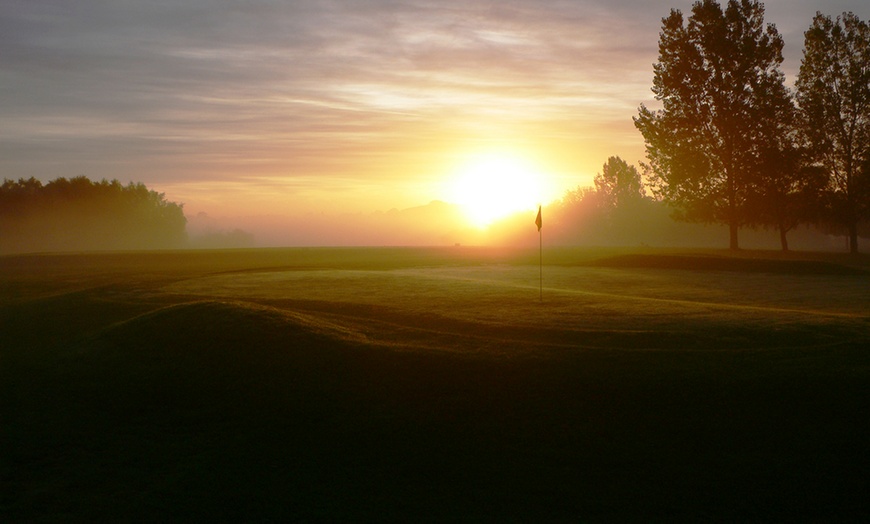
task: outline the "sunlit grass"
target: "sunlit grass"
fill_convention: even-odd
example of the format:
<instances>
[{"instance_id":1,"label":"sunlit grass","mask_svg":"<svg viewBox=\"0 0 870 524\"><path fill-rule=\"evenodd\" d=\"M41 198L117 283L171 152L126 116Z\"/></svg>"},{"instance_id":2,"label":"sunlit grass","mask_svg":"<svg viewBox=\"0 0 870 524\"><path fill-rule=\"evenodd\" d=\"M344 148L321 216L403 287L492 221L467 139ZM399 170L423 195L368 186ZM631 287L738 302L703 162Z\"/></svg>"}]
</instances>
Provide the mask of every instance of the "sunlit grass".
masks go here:
<instances>
[{"instance_id":1,"label":"sunlit grass","mask_svg":"<svg viewBox=\"0 0 870 524\"><path fill-rule=\"evenodd\" d=\"M805 338L806 332L832 325L858 334L870 324L870 298L862 290L863 276L754 274L700 271L547 266L544 272L543 301L540 297L538 266L494 264L473 266L400 269L385 271L357 270L289 270L220 274L176 283L163 290L172 293L209 297L229 297L268 302L293 301L325 302L375 306L390 311L505 327L514 330L524 327L569 332L654 332L683 333L704 339L713 335L704 329L716 328L721 346L736 349L768 346L781 333L778 345L824 343L827 339L824 330ZM729 340L729 328L742 332L755 329L764 335L762 340ZM802 338L788 338L795 326L800 328ZM648 342L649 347L660 346L654 338ZM700 346L687 339L686 347ZM585 346L579 336L576 346ZM639 344L635 336L629 343Z\"/></svg>"}]
</instances>

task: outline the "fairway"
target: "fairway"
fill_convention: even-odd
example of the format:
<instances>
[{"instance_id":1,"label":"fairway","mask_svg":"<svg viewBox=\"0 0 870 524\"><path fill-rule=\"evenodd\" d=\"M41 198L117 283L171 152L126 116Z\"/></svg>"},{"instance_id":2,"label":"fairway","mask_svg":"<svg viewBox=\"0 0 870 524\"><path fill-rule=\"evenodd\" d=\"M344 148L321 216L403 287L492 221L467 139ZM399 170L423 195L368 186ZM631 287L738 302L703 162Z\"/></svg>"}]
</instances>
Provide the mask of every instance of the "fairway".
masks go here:
<instances>
[{"instance_id":1,"label":"fairway","mask_svg":"<svg viewBox=\"0 0 870 524\"><path fill-rule=\"evenodd\" d=\"M480 324L512 332L546 331L564 340L569 332L577 335L564 346L604 349L648 349L662 346L654 336L645 341L634 336L640 333L662 335L678 333L686 335L685 345L668 349L691 349L693 342L703 341L701 348L711 349L710 342L724 349L761 349L772 344L782 347L806 346L862 340L867 331L870 296L866 292L867 275L806 275L748 274L659 269L617 269L583 266L547 267L546 299L539 298L539 268L535 266L499 264L468 267L436 267L386 270L296 269L235 272L187 280L163 288L169 293L208 298L233 299L278 305L311 302L387 308L381 313L390 317L388 311L409 315ZM623 344L583 345L584 336L597 332L632 337ZM757 330L764 338L743 342L730 340L729 333ZM708 340L704 328L719 328L715 340ZM546 345L548 336L523 342ZM834 340L829 330L847 329ZM511 349L523 352L522 344Z\"/></svg>"},{"instance_id":2,"label":"fairway","mask_svg":"<svg viewBox=\"0 0 870 524\"><path fill-rule=\"evenodd\" d=\"M2 335L3 521L81 520L528 521L862 520L870 515L866 500L870 401L870 264L866 258L831 255L571 249L545 251L542 291L536 252L484 248L294 249L0 256L0 331Z\"/></svg>"}]
</instances>

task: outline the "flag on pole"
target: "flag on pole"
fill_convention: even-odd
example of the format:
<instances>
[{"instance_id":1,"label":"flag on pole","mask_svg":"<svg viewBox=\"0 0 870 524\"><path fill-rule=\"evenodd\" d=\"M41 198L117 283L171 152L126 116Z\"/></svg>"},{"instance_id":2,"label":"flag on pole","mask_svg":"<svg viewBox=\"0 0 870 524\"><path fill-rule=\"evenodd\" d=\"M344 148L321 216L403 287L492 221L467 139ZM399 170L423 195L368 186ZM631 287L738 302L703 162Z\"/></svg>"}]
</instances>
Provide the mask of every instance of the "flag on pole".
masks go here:
<instances>
[{"instance_id":1,"label":"flag on pole","mask_svg":"<svg viewBox=\"0 0 870 524\"><path fill-rule=\"evenodd\" d=\"M542 213L541 206L540 204L535 222L537 229L539 233L539 267L540 289L539 293L541 302L543 301L543 281L542 248L542 236L541 232L542 224Z\"/></svg>"}]
</instances>

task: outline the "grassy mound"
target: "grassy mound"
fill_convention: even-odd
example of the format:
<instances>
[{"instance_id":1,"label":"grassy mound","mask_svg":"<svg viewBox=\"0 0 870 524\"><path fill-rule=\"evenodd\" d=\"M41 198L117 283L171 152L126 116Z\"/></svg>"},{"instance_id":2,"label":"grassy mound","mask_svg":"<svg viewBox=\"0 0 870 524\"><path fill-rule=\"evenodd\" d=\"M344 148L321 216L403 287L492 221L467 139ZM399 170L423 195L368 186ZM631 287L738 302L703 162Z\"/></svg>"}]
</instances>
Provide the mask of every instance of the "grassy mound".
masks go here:
<instances>
[{"instance_id":1,"label":"grassy mound","mask_svg":"<svg viewBox=\"0 0 870 524\"><path fill-rule=\"evenodd\" d=\"M107 327L96 337L117 341L135 341L152 345L174 346L189 349L198 347L204 339L211 341L208 347L216 351L228 351L248 347L255 352L269 348L273 351L293 350L334 343L364 342L363 335L317 317L249 302L226 300L198 300L163 307Z\"/></svg>"},{"instance_id":2,"label":"grassy mound","mask_svg":"<svg viewBox=\"0 0 870 524\"><path fill-rule=\"evenodd\" d=\"M870 364L863 311L824 317L808 311L773 314L705 274L695 275L699 290L679 288L690 275L567 269L550 277L565 292L521 311L525 287L504 285L515 271L490 266L452 271L321 273L266 276L253 289L239 272L224 283L237 291L220 296L166 290L166 281L186 281L214 293L216 280L190 280L209 271L175 269L169 262L157 277L123 266L109 284L91 267L53 278L24 276L11 301L0 301L0 414L0 521L615 521L864 521L870 513L866 500L870 397L866 394ZM799 279L852 303L863 278L745 278L763 282L770 293L775 279L787 290ZM831 309L812 291L803 301L823 312ZM831 344L803 344L818 329ZM769 340L760 336L764 318L772 319ZM479 272L507 274L485 281ZM736 331L755 316L762 323ZM723 337L715 351L700 350Z\"/></svg>"}]
</instances>

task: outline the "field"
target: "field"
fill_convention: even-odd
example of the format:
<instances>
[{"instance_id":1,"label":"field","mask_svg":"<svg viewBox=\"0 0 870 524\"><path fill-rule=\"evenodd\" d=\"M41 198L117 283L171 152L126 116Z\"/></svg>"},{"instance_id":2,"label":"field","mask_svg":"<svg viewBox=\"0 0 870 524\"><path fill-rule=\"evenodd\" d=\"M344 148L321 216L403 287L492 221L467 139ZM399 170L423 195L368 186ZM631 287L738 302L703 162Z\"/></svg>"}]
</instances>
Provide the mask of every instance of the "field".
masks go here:
<instances>
[{"instance_id":1,"label":"field","mask_svg":"<svg viewBox=\"0 0 870 524\"><path fill-rule=\"evenodd\" d=\"M541 291L537 251L459 248L291 249L0 256L1 521L569 521L573 522L678 521L867 521L870 512L870 259L864 256L701 251L545 249Z\"/></svg>"}]
</instances>

